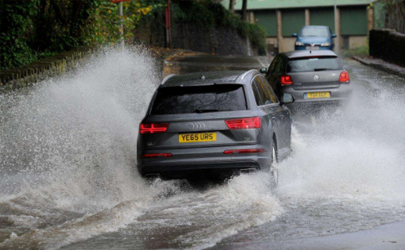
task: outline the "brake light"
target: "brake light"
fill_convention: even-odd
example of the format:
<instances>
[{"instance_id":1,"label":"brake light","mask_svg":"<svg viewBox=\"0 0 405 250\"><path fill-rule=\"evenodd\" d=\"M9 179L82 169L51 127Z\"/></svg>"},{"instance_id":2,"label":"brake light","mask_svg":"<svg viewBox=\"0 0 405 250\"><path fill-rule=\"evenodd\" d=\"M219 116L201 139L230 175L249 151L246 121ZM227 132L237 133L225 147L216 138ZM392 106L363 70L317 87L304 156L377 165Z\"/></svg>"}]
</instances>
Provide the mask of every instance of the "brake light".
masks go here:
<instances>
[{"instance_id":1,"label":"brake light","mask_svg":"<svg viewBox=\"0 0 405 250\"><path fill-rule=\"evenodd\" d=\"M349 73L346 71L342 71L344 72L341 72L340 76L339 81L343 83L347 83L351 81L350 80Z\"/></svg>"},{"instance_id":2,"label":"brake light","mask_svg":"<svg viewBox=\"0 0 405 250\"><path fill-rule=\"evenodd\" d=\"M293 84L293 82L291 76L287 75L283 75L282 77L281 75L281 85L289 85Z\"/></svg>"},{"instance_id":3,"label":"brake light","mask_svg":"<svg viewBox=\"0 0 405 250\"><path fill-rule=\"evenodd\" d=\"M232 130L237 129L256 129L261 127L261 121L260 117L252 117L250 118L243 118L230 120L226 120L225 123L227 124L228 128Z\"/></svg>"},{"instance_id":4,"label":"brake light","mask_svg":"<svg viewBox=\"0 0 405 250\"><path fill-rule=\"evenodd\" d=\"M154 154L144 154L139 157L142 158L151 158L166 157L172 157L172 154L170 153L156 153Z\"/></svg>"},{"instance_id":5,"label":"brake light","mask_svg":"<svg viewBox=\"0 0 405 250\"><path fill-rule=\"evenodd\" d=\"M264 149L239 149L237 150L226 150L225 149L224 154L235 154L252 153L263 153L264 151Z\"/></svg>"},{"instance_id":6,"label":"brake light","mask_svg":"<svg viewBox=\"0 0 405 250\"><path fill-rule=\"evenodd\" d=\"M162 133L166 132L167 128L169 127L169 123L144 123L140 125L140 133L143 134L147 134Z\"/></svg>"}]
</instances>

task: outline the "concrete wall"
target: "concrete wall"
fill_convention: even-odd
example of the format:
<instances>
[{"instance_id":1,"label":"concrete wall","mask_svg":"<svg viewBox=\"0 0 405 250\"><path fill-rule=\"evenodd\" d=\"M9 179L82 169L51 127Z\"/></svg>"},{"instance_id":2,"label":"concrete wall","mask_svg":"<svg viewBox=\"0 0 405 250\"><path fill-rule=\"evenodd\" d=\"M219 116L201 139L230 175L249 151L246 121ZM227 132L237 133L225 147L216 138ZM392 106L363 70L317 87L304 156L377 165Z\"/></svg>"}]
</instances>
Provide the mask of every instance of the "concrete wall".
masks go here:
<instances>
[{"instance_id":1,"label":"concrete wall","mask_svg":"<svg viewBox=\"0 0 405 250\"><path fill-rule=\"evenodd\" d=\"M367 36L350 36L349 39L349 49L353 49L359 47L366 46L368 45L367 40Z\"/></svg>"},{"instance_id":2,"label":"concrete wall","mask_svg":"<svg viewBox=\"0 0 405 250\"><path fill-rule=\"evenodd\" d=\"M250 52L254 55L258 55L258 49L251 45L248 48L248 43L245 37L242 37L236 29L231 29L228 27L216 27L208 28L202 27L194 23L172 23L172 48L176 48L221 55L246 55ZM166 36L164 23L159 21L160 17L158 15L155 19L151 19L148 23L141 23L135 31L134 29L134 38L135 42L154 46L165 47L166 45Z\"/></svg>"},{"instance_id":3,"label":"concrete wall","mask_svg":"<svg viewBox=\"0 0 405 250\"><path fill-rule=\"evenodd\" d=\"M205 29L192 23L179 23L175 25L174 31L177 31L172 34L173 41L172 47L177 48L219 55L248 55L249 53L248 43L246 39L239 34L237 30L233 30L228 27L216 27L208 29ZM255 48L249 45L254 55L258 54L257 48Z\"/></svg>"},{"instance_id":4,"label":"concrete wall","mask_svg":"<svg viewBox=\"0 0 405 250\"><path fill-rule=\"evenodd\" d=\"M295 48L295 42L296 38L294 37L284 37L283 40L283 51L293 51Z\"/></svg>"}]
</instances>

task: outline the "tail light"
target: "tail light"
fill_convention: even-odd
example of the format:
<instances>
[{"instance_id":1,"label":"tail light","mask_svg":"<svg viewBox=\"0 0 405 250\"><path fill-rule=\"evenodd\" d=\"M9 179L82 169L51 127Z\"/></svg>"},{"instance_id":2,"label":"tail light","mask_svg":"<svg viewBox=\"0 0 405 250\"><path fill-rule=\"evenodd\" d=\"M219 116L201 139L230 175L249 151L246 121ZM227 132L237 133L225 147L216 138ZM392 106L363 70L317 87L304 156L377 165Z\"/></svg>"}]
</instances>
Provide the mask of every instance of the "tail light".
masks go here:
<instances>
[{"instance_id":1,"label":"tail light","mask_svg":"<svg viewBox=\"0 0 405 250\"><path fill-rule=\"evenodd\" d=\"M282 77L281 75L281 85L289 85L293 84L293 82L291 76L287 75L283 75Z\"/></svg>"},{"instance_id":2,"label":"tail light","mask_svg":"<svg viewBox=\"0 0 405 250\"><path fill-rule=\"evenodd\" d=\"M167 128L169 127L169 123L142 123L140 126L140 133L143 134L149 134L162 133L166 132Z\"/></svg>"},{"instance_id":3,"label":"tail light","mask_svg":"<svg viewBox=\"0 0 405 250\"><path fill-rule=\"evenodd\" d=\"M166 157L172 157L172 154L170 153L156 153L154 154L146 154L140 155L140 158L151 158Z\"/></svg>"},{"instance_id":4,"label":"tail light","mask_svg":"<svg viewBox=\"0 0 405 250\"><path fill-rule=\"evenodd\" d=\"M339 81L343 83L347 83L351 81L350 80L349 73L346 71L342 71L344 72L341 72L340 76Z\"/></svg>"},{"instance_id":5,"label":"tail light","mask_svg":"<svg viewBox=\"0 0 405 250\"><path fill-rule=\"evenodd\" d=\"M232 130L237 129L256 129L261 127L261 121L260 117L252 117L250 118L244 118L228 120L225 120L226 125L227 123L228 128Z\"/></svg>"},{"instance_id":6,"label":"tail light","mask_svg":"<svg viewBox=\"0 0 405 250\"><path fill-rule=\"evenodd\" d=\"M263 153L264 151L264 149L239 149L237 150L228 150L224 151L224 154L235 154L252 153Z\"/></svg>"}]
</instances>

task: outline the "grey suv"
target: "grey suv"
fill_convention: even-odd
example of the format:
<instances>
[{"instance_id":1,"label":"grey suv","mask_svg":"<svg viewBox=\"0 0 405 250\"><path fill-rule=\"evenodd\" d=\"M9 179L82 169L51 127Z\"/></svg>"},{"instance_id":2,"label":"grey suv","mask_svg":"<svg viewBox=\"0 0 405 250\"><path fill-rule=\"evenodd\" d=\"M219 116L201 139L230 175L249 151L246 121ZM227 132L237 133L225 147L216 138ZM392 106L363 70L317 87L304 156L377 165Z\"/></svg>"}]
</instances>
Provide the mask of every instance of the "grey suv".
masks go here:
<instances>
[{"instance_id":1,"label":"grey suv","mask_svg":"<svg viewBox=\"0 0 405 250\"><path fill-rule=\"evenodd\" d=\"M348 72L344 70L343 65L335 53L331 51L298 51L283 53L276 56L273 60L268 70L265 68L261 69L261 73L266 73L266 77L278 96L281 96L286 93L293 95L297 103L339 102L344 101L350 97L352 93L352 87L350 83L350 77Z\"/></svg>"},{"instance_id":2,"label":"grey suv","mask_svg":"<svg viewBox=\"0 0 405 250\"><path fill-rule=\"evenodd\" d=\"M244 72L230 71L218 72L196 73L167 77L156 91L152 99L145 118L141 121L138 139L138 170L143 177L160 177L164 179L184 178L209 173L210 178L225 172L264 170L273 172L273 176L277 177L275 171L271 167L273 161L284 158L290 153L291 137L291 126L292 120L289 109L280 103L266 79L256 70ZM288 102L294 101L292 96L286 95L283 101Z\"/></svg>"}]
</instances>

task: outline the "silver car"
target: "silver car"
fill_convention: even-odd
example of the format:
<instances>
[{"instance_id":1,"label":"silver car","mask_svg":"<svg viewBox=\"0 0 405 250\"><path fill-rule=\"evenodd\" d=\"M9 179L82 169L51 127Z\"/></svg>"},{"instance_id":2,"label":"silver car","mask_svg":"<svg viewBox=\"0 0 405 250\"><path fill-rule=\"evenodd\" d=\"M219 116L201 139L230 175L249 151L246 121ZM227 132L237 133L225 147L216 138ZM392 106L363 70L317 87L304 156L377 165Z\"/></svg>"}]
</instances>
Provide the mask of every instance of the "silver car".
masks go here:
<instances>
[{"instance_id":1,"label":"silver car","mask_svg":"<svg viewBox=\"0 0 405 250\"><path fill-rule=\"evenodd\" d=\"M283 102L279 101L265 78L256 70L244 72L235 71L198 73L174 76L164 80L155 93L145 117L141 122L138 140L138 170L143 177L160 177L165 179L201 177L205 175L210 178L222 177L235 171L250 171L257 170L272 171L276 181L276 173L272 168L272 162L283 159L289 154L291 146L291 127L292 119L289 109L283 105L294 101L291 95L285 95Z\"/></svg>"},{"instance_id":2,"label":"silver car","mask_svg":"<svg viewBox=\"0 0 405 250\"><path fill-rule=\"evenodd\" d=\"M265 77L269 82L279 97L286 93L290 94L295 97L296 103L313 102L338 102L343 101L350 97L352 90L349 73L343 67L343 65L335 53L331 51L313 51L297 51L279 54L274 58L268 70L265 68L261 69L261 73L266 73Z\"/></svg>"}]
</instances>

